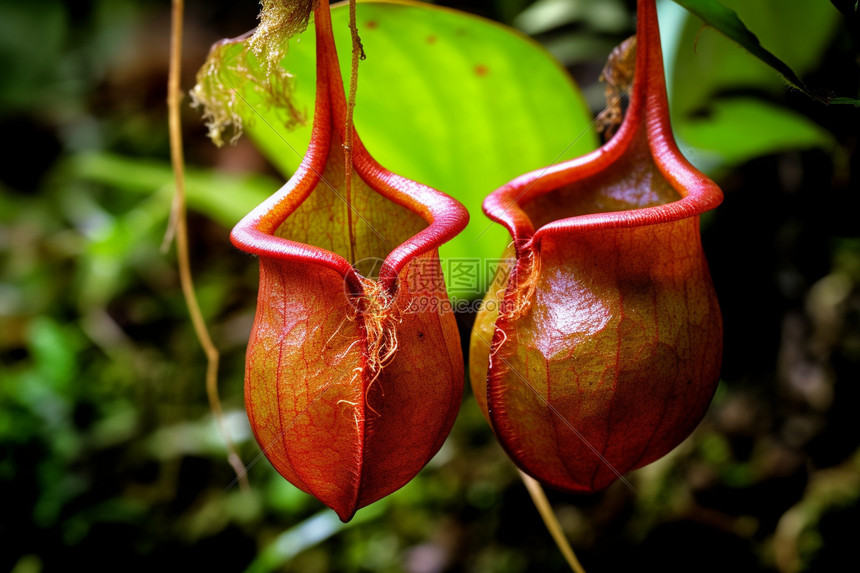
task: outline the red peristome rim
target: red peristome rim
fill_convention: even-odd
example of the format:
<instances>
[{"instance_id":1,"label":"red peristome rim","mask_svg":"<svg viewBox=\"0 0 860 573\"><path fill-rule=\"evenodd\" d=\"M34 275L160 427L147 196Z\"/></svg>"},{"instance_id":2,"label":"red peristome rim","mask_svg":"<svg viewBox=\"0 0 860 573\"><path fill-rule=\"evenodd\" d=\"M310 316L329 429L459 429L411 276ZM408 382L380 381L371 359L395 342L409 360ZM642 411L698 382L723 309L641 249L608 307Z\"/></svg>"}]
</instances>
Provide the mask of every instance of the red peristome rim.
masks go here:
<instances>
[{"instance_id":1,"label":"red peristome rim","mask_svg":"<svg viewBox=\"0 0 860 573\"><path fill-rule=\"evenodd\" d=\"M665 223L695 216L714 208L722 202L722 192L714 182L690 164L679 151L672 135L667 101L658 21L654 0L638 0L636 77L629 107L618 133L605 145L582 157L528 173L513 180L489 195L482 205L487 216L507 228L519 249L526 245L539 242L543 235L588 229L632 227ZM521 207L537 196L554 190L565 184L593 175L609 165L623 154L641 127L643 121L652 155L656 165L666 179L682 196L680 200L659 206L615 212L588 214L557 220L537 229Z\"/></svg>"},{"instance_id":2,"label":"red peristome rim","mask_svg":"<svg viewBox=\"0 0 860 573\"><path fill-rule=\"evenodd\" d=\"M236 247L258 256L316 264L332 269L348 280L357 292L361 291L356 272L344 257L328 250L278 237L273 234L279 225L302 203L318 184L328 156L333 126L340 138L344 137L346 100L332 30L328 0L322 0L315 12L317 48L317 79L314 123L309 148L298 170L282 188L241 220L233 229L230 238ZM354 170L370 187L388 199L417 213L428 223L427 227L391 251L383 263L379 279L385 288L391 291L396 288L397 275L412 258L437 248L463 230L470 216L462 204L442 192L390 172L373 159L360 140L358 134L354 132Z\"/></svg>"}]
</instances>

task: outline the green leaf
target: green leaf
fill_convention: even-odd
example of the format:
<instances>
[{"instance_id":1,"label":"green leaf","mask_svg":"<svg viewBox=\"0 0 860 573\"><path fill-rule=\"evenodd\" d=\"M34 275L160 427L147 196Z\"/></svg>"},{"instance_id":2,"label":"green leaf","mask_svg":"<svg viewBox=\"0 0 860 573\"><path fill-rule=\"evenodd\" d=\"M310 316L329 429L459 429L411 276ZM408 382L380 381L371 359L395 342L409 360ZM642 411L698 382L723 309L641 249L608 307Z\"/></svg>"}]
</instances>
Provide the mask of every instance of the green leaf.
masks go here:
<instances>
[{"instance_id":1,"label":"green leaf","mask_svg":"<svg viewBox=\"0 0 860 573\"><path fill-rule=\"evenodd\" d=\"M566 0L538 0L515 18L514 25L519 29L529 34L540 34L567 25L584 22L592 29L615 34L623 32L630 24L630 17L623 4L620 0L605 0L586 2L570 2Z\"/></svg>"},{"instance_id":2,"label":"green leaf","mask_svg":"<svg viewBox=\"0 0 860 573\"><path fill-rule=\"evenodd\" d=\"M82 347L82 342L77 332L73 329L63 326L47 315L35 318L29 325L30 350L33 354L34 362L41 376L40 382L46 386L62 393L66 391L78 372L76 358L77 352Z\"/></svg>"},{"instance_id":3,"label":"green leaf","mask_svg":"<svg viewBox=\"0 0 860 573\"><path fill-rule=\"evenodd\" d=\"M349 523L343 523L337 518L336 514L328 510L320 512L284 531L268 545L262 549L245 571L247 573L264 573L281 570L286 564L298 554L307 549L316 545L341 532L373 521L382 515L390 502L390 498L384 498L365 508L361 509Z\"/></svg>"},{"instance_id":4,"label":"green leaf","mask_svg":"<svg viewBox=\"0 0 860 573\"><path fill-rule=\"evenodd\" d=\"M50 98L50 92L64 89L57 80L59 64L63 54L63 45L66 39L68 27L66 12L63 3L54 0L41 2L38 11L31 8L28 2L20 1L4 1L0 6L0 67L3 71L3 80L0 84L0 116L16 110L37 108Z\"/></svg>"},{"instance_id":5,"label":"green leaf","mask_svg":"<svg viewBox=\"0 0 860 573\"><path fill-rule=\"evenodd\" d=\"M860 107L860 100L852 98L846 97L828 97L827 102L829 104L851 105L855 107Z\"/></svg>"},{"instance_id":6,"label":"green leaf","mask_svg":"<svg viewBox=\"0 0 860 573\"><path fill-rule=\"evenodd\" d=\"M723 166L734 165L760 155L786 150L819 147L829 148L835 145L833 137L829 132L809 119L791 110L752 98L728 98L715 101L706 117L700 117L681 123L678 127L678 134L683 141L697 149L697 153L714 154L716 162Z\"/></svg>"},{"instance_id":7,"label":"green leaf","mask_svg":"<svg viewBox=\"0 0 860 573\"><path fill-rule=\"evenodd\" d=\"M589 151L598 145L586 104L570 77L542 48L517 32L486 20L455 11L426 5L388 2L362 2L357 8L359 30L367 59L360 64L355 120L358 131L371 154L386 168L450 194L463 202L473 216L468 228L442 249L443 258L476 260L497 258L510 238L504 230L481 216L481 202L487 194L516 176ZM315 40L311 29L291 41L284 65L295 77L295 104L309 114L308 124L291 132L282 127L285 115L267 107L262 94L236 76L225 75L228 84L239 89L246 104L237 107L249 135L283 173L291 173L299 165L310 138L315 79ZM351 47L345 5L331 10L342 70L347 78ZM450 285L452 293L463 298L482 295L488 278L479 276L468 285ZM226 58L237 56L242 47L234 45Z\"/></svg>"},{"instance_id":8,"label":"green leaf","mask_svg":"<svg viewBox=\"0 0 860 573\"><path fill-rule=\"evenodd\" d=\"M265 176L255 175L227 174L212 170L188 168L186 172L186 190L189 207L208 216L228 228L236 224L244 215L267 197L278 186L277 182ZM94 152L73 156L62 168L65 175L112 186L118 190L145 195L160 191L165 194L165 207L169 204L168 195L172 194L174 179L172 168L168 162L128 157L102 152Z\"/></svg>"},{"instance_id":9,"label":"green leaf","mask_svg":"<svg viewBox=\"0 0 860 573\"><path fill-rule=\"evenodd\" d=\"M715 0L674 0L698 16L707 24L715 28L742 46L758 58L776 70L792 85L805 90L805 86L790 67L763 47L758 39L745 25L740 19L736 12L724 6Z\"/></svg>"},{"instance_id":10,"label":"green leaf","mask_svg":"<svg viewBox=\"0 0 860 573\"><path fill-rule=\"evenodd\" d=\"M794 53L798 61L807 65L817 52L816 43L819 47L830 38L826 30L833 30L836 12L824 2L791 3L763 0L743 3L745 10L758 10L763 17L759 21L769 29L777 31L785 46L786 51ZM751 54L781 75L785 81L811 98L829 104L841 104L860 105L860 100L844 97L828 97L811 92L790 66L763 46L758 37L750 31L735 11L715 0L674 0L680 5L699 17L708 25L714 28L744 48ZM737 68L730 66L721 66L722 70L729 73L737 73ZM793 19L791 27L779 25L785 19ZM707 63L708 70L718 70L712 63ZM804 38L800 43L796 38ZM754 27L758 32L762 28ZM687 77L680 81L688 81Z\"/></svg>"}]
</instances>

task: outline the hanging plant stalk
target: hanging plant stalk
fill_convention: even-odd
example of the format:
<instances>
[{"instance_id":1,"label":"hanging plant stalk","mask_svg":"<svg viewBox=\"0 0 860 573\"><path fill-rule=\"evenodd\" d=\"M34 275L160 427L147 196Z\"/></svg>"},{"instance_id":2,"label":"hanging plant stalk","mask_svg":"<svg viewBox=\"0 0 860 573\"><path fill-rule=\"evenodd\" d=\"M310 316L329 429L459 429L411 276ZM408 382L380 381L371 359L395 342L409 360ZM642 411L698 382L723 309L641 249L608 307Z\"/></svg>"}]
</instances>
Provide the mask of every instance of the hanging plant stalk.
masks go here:
<instances>
[{"instance_id":1,"label":"hanging plant stalk","mask_svg":"<svg viewBox=\"0 0 860 573\"><path fill-rule=\"evenodd\" d=\"M206 388L211 410L228 451L228 460L237 475L237 480L243 489L248 489L247 473L228 430L223 422L223 412L218 391L217 383L220 355L208 332L195 292L190 266L189 245L186 214L185 187L185 172L180 112L182 93L180 88L181 68L181 53L184 7L184 0L172 0L172 26L168 91L168 108L171 157L175 179L175 191L168 236L173 232L176 238L178 263L181 286L196 336L207 356Z\"/></svg>"}]
</instances>

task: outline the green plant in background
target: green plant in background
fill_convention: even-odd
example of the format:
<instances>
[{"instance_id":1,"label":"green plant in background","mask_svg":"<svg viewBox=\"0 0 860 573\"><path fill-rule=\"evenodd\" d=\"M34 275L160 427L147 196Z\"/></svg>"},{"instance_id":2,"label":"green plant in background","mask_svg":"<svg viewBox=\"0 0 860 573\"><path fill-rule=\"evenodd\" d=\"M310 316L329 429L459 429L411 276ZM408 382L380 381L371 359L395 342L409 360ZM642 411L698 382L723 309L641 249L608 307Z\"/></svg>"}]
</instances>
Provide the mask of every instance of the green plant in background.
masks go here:
<instances>
[{"instance_id":1,"label":"green plant in background","mask_svg":"<svg viewBox=\"0 0 860 573\"><path fill-rule=\"evenodd\" d=\"M0 354L0 478L3 494L1 568L28 571L80 564L98 571L120 556L148 569L191 558L200 565L241 570L253 561L255 570L418 570L418 564L442 563L440 570L549 570L561 566L516 479L468 400L441 455L414 481L383 504L358 513L359 526L341 530L336 518L281 482L264 463L251 467L252 494L223 490L233 477L200 387L204 372L170 261L160 253L171 186L163 115L165 54L143 41L165 25L162 3L113 0L79 5L9 1L0 6L0 56L8 72L0 83L0 123L17 138L0 163L0 275ZM637 497L615 489L589 500L549 494L585 564L618 569L646 559L682 571L682 560L721 548L701 569L715 568L731 557L733 565L791 572L840 562L851 542L839 537L856 516L856 438L851 420L858 361L856 199L856 113L848 106L823 106L785 87L779 76L713 30L702 30L698 18L664 2L662 27L676 132L687 141L693 162L718 176L729 200L706 223L704 241L725 309L727 358L714 409L689 445L636 477ZM223 356L221 373L228 422L247 463L255 456L241 413L242 332L248 330L256 278L246 259L226 246L226 230L284 178L270 169L262 175L227 174L213 167L212 154L190 137L188 182L194 266L204 313ZM817 93L857 96L856 43L852 43L852 5L824 3L727 2L772 53L784 60ZM529 30L574 70L593 111L602 108L602 86L589 86L609 50L631 31L631 12L622 2L567 2L566 24ZM223 28L227 16L252 18L256 7L212 3L190 7L191 22L206 40L186 44L191 69L200 63L211 40L243 30ZM505 2L481 8L499 20L535 23L538 7ZM725 144L731 122L745 130L740 150ZM222 163L248 156L242 143L224 153ZM707 46L730 63L714 67L704 61ZM195 113L187 113L185 128L202 140ZM41 30L38 59L29 35L13 31ZM369 96L370 81L360 80L359 98ZM366 138L360 102L355 120ZM772 128L756 130L757 117ZM716 73L722 83L705 88Z\"/></svg>"}]
</instances>

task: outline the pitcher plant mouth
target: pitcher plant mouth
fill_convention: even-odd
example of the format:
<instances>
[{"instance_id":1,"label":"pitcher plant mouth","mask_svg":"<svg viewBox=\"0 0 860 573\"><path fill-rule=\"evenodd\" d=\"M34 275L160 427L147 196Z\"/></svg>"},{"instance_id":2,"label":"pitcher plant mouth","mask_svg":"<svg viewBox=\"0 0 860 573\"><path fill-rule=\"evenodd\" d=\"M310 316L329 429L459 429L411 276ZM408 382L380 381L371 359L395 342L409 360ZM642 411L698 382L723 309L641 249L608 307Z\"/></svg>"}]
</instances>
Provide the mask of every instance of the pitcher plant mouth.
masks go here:
<instances>
[{"instance_id":1,"label":"pitcher plant mouth","mask_svg":"<svg viewBox=\"0 0 860 573\"><path fill-rule=\"evenodd\" d=\"M483 203L483 210L490 219L503 225L513 237L517 249L537 247L543 237L553 234L660 224L700 215L718 206L723 200L723 193L713 181L694 167L679 151L671 130L656 9L653 1L638 2L636 71L628 108L618 132L604 145L587 155L522 175L490 194ZM611 166L617 171L617 162L623 162L626 155L647 156L653 168L653 174L661 179L675 196L664 196L646 206L631 205L627 207L580 213L539 223L529 213L529 205L563 187L581 186L598 177ZM618 183L631 174L617 173Z\"/></svg>"},{"instance_id":2,"label":"pitcher plant mouth","mask_svg":"<svg viewBox=\"0 0 860 573\"><path fill-rule=\"evenodd\" d=\"M306 155L293 177L277 192L247 215L236 225L231 234L231 240L238 249L260 256L308 263L326 267L340 274L354 294L361 294L364 277L343 254L279 236L275 232L320 185L331 186L323 175L330 153L343 153L332 145L345 145L346 103L341 73L334 44L328 1L321 1L314 12L317 47L317 62L316 98L312 134ZM397 290L397 276L411 259L435 249L455 236L465 228L469 215L461 204L444 193L391 172L381 166L368 152L355 131L353 137L353 171L370 189L422 218L428 225L408 240L392 247L384 258L378 277L379 284L391 295Z\"/></svg>"}]
</instances>

